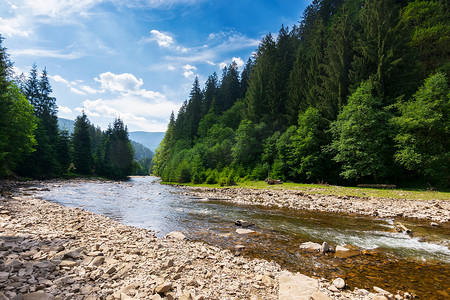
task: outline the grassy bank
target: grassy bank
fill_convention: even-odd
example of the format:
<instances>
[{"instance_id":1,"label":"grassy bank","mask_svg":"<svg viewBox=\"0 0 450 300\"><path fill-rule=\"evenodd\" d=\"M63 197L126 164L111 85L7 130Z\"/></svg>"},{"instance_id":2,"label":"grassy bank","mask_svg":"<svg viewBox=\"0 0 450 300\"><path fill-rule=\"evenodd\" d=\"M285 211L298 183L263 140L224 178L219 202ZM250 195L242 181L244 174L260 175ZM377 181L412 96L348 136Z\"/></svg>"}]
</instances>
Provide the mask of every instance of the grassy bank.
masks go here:
<instances>
[{"instance_id":1,"label":"grassy bank","mask_svg":"<svg viewBox=\"0 0 450 300\"><path fill-rule=\"evenodd\" d=\"M391 189L373 188L351 187L328 185L311 184L289 183L284 183L280 185L269 185L263 181L249 181L245 182L240 182L233 186L226 187L228 188L268 189L285 190L297 190L312 194L317 194L343 196L374 197L378 197L413 200L446 200L450 201L450 192L446 191L435 191L415 189ZM225 188L217 184L197 184L187 183L183 186L218 188ZM179 183L169 183L165 182L165 184L174 184L179 185Z\"/></svg>"}]
</instances>

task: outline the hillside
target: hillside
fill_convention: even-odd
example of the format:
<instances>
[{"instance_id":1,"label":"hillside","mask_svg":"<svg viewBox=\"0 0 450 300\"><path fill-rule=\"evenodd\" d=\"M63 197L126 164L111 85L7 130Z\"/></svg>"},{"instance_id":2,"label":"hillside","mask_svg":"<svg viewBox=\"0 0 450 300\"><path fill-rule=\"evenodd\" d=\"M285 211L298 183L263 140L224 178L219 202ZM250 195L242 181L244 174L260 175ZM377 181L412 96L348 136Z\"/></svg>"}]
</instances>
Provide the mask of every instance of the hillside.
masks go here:
<instances>
[{"instance_id":1,"label":"hillside","mask_svg":"<svg viewBox=\"0 0 450 300\"><path fill-rule=\"evenodd\" d=\"M129 135L130 139L139 143L150 149L150 150L154 152L158 147L163 138L165 133L163 132L151 132L139 131L135 131L133 132L129 132Z\"/></svg>"}]
</instances>

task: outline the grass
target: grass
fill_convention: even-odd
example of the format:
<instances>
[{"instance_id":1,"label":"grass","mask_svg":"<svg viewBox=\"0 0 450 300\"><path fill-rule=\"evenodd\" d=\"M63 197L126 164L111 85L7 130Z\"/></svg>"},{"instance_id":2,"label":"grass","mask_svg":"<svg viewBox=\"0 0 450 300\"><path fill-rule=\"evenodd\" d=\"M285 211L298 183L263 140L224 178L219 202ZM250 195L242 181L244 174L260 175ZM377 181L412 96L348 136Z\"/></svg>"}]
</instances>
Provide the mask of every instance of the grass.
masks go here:
<instances>
[{"instance_id":1,"label":"grass","mask_svg":"<svg viewBox=\"0 0 450 300\"><path fill-rule=\"evenodd\" d=\"M291 183L287 182L280 185L269 185L263 181L249 181L245 182L238 182L237 185L228 187L226 188L238 188L261 189L288 190L296 190L311 194L331 195L340 196L376 197L413 200L445 200L450 201L450 192L444 191L435 191L415 189L389 189L373 188L351 187L328 185L311 184ZM187 183L181 185L188 186L198 187L225 188L217 184L197 184ZM168 184L178 184L176 183L165 183Z\"/></svg>"}]
</instances>

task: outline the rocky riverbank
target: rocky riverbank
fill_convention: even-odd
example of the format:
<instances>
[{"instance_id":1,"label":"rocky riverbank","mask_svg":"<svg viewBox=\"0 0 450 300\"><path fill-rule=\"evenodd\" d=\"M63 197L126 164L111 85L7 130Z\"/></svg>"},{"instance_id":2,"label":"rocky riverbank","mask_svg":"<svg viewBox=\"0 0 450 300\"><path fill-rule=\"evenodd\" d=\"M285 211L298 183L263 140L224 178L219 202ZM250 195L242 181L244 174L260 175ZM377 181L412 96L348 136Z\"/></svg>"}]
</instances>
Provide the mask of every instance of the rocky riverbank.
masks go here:
<instances>
[{"instance_id":1,"label":"rocky riverbank","mask_svg":"<svg viewBox=\"0 0 450 300\"><path fill-rule=\"evenodd\" d=\"M70 208L27 196L14 195L4 191L0 201L0 299L181 299L394 299L393 295L377 288L373 293L356 289L352 292L341 289L346 285L339 279L334 284L324 279L316 279L282 270L276 263L255 259L248 259L230 251L201 243L188 241L179 233L156 239L154 232L125 225L100 215L94 214L78 208ZM402 299L399 294L395 299Z\"/></svg>"},{"instance_id":2,"label":"rocky riverbank","mask_svg":"<svg viewBox=\"0 0 450 300\"><path fill-rule=\"evenodd\" d=\"M404 217L409 218L425 219L436 224L450 221L450 201L436 200L427 201L421 200L413 200L386 198L376 198L372 197L368 198L349 196L337 196L309 194L301 191L291 190L256 189L234 188L216 188L194 187L187 187L191 193L198 197L216 200L221 200L230 201L234 203L248 205L258 205L294 209L300 209L336 213L358 214L386 218Z\"/></svg>"}]
</instances>

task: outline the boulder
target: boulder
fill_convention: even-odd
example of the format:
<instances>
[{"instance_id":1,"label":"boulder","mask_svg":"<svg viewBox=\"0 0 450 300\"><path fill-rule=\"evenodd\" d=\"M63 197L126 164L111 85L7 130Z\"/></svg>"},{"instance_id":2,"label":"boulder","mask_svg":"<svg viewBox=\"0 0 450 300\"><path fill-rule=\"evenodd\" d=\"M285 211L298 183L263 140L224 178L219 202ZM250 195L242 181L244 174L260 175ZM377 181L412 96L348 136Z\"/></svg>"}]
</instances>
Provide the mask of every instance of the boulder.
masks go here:
<instances>
[{"instance_id":1,"label":"boulder","mask_svg":"<svg viewBox=\"0 0 450 300\"><path fill-rule=\"evenodd\" d=\"M241 220L237 220L236 222L235 220L235 225L238 226L240 226L244 228L249 227L254 225L255 224L249 221Z\"/></svg>"},{"instance_id":2,"label":"boulder","mask_svg":"<svg viewBox=\"0 0 450 300\"><path fill-rule=\"evenodd\" d=\"M245 229L239 228L235 230L237 231L236 232L239 234L248 234L256 232L254 231L249 229Z\"/></svg>"},{"instance_id":3,"label":"boulder","mask_svg":"<svg viewBox=\"0 0 450 300\"><path fill-rule=\"evenodd\" d=\"M315 292L317 292L319 288L319 284L318 280L309 277L301 274L295 274L297 275L279 276L279 300L309 300Z\"/></svg>"},{"instance_id":4,"label":"boulder","mask_svg":"<svg viewBox=\"0 0 450 300\"><path fill-rule=\"evenodd\" d=\"M51 300L55 298L50 294L46 293L42 291L37 291L39 292L35 292L24 294L23 296L23 300Z\"/></svg>"},{"instance_id":5,"label":"boulder","mask_svg":"<svg viewBox=\"0 0 450 300\"><path fill-rule=\"evenodd\" d=\"M319 252L321 248L321 245L317 243L311 242L305 242L300 245L300 250L308 252Z\"/></svg>"},{"instance_id":6,"label":"boulder","mask_svg":"<svg viewBox=\"0 0 450 300\"><path fill-rule=\"evenodd\" d=\"M346 248L346 247L341 246L337 246L335 252L335 257L344 259L346 258L350 258L359 255L360 253L359 251Z\"/></svg>"},{"instance_id":7,"label":"boulder","mask_svg":"<svg viewBox=\"0 0 450 300\"><path fill-rule=\"evenodd\" d=\"M163 294L169 292L172 287L172 283L170 282L166 282L164 283L159 285L155 288L155 292L161 294Z\"/></svg>"},{"instance_id":8,"label":"boulder","mask_svg":"<svg viewBox=\"0 0 450 300\"><path fill-rule=\"evenodd\" d=\"M325 253L330 252L330 248L327 242L323 242L323 243L320 249L320 252Z\"/></svg>"},{"instance_id":9,"label":"boulder","mask_svg":"<svg viewBox=\"0 0 450 300\"><path fill-rule=\"evenodd\" d=\"M333 300L330 297L323 293L319 291L315 292L311 295L311 300Z\"/></svg>"},{"instance_id":10,"label":"boulder","mask_svg":"<svg viewBox=\"0 0 450 300\"><path fill-rule=\"evenodd\" d=\"M179 240L183 240L186 239L186 236L180 232L176 231L175 231L168 233L166 236L166 238L171 238Z\"/></svg>"},{"instance_id":11,"label":"boulder","mask_svg":"<svg viewBox=\"0 0 450 300\"><path fill-rule=\"evenodd\" d=\"M341 278L335 278L337 279L333 280L333 285L339 289L343 289L345 286L345 281Z\"/></svg>"}]
</instances>

